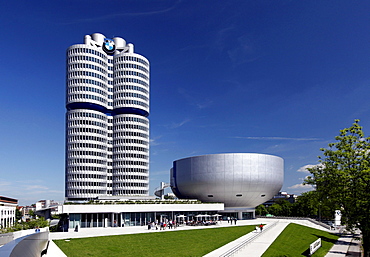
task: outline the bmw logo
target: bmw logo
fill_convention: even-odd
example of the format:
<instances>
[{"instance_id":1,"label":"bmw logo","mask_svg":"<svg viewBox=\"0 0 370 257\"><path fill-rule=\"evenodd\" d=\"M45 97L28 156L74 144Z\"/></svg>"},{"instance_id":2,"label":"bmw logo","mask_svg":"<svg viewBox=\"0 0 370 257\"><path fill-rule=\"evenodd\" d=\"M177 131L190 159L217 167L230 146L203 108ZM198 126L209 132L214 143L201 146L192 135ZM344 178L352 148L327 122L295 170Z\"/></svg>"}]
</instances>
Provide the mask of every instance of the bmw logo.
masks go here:
<instances>
[{"instance_id":1,"label":"bmw logo","mask_svg":"<svg viewBox=\"0 0 370 257\"><path fill-rule=\"evenodd\" d=\"M113 40L106 38L104 40L103 46L103 50L109 54L113 53L115 49L115 45Z\"/></svg>"}]
</instances>

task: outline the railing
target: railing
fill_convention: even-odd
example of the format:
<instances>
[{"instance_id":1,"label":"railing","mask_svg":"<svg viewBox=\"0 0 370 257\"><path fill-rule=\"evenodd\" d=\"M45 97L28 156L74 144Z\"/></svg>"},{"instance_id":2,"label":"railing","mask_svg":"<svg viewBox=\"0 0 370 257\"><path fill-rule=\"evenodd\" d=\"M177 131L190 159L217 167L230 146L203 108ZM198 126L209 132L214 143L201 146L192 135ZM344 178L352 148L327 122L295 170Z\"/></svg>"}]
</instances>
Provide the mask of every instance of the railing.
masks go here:
<instances>
[{"instance_id":1,"label":"railing","mask_svg":"<svg viewBox=\"0 0 370 257\"><path fill-rule=\"evenodd\" d=\"M331 230L331 226L322 222L316 220L311 218L303 217L296 217L278 216L269 217L261 216L256 216L256 218L276 219L285 219L302 220L306 220L311 222L315 224L323 227L329 230Z\"/></svg>"},{"instance_id":2,"label":"railing","mask_svg":"<svg viewBox=\"0 0 370 257\"><path fill-rule=\"evenodd\" d=\"M42 256L46 253L49 242L49 231L42 232L36 233L22 237L16 239L6 244L0 248L0 257L19 257L17 256L27 257Z\"/></svg>"},{"instance_id":3,"label":"railing","mask_svg":"<svg viewBox=\"0 0 370 257\"><path fill-rule=\"evenodd\" d=\"M170 185L169 183L163 183L161 186L156 188L154 194L159 197L162 197L164 193L164 189L171 186Z\"/></svg>"},{"instance_id":4,"label":"railing","mask_svg":"<svg viewBox=\"0 0 370 257\"><path fill-rule=\"evenodd\" d=\"M22 237L35 233L35 229L30 229L26 230L22 230L8 233L2 234L0 234L0 246L3 245L4 245L18 238ZM48 231L48 228L40 228L40 230L41 232L46 231Z\"/></svg>"},{"instance_id":5,"label":"railing","mask_svg":"<svg viewBox=\"0 0 370 257\"><path fill-rule=\"evenodd\" d=\"M13 239L14 241L14 237L13 233L7 233L5 234L0 234L0 246L4 245L12 241Z\"/></svg>"},{"instance_id":6,"label":"railing","mask_svg":"<svg viewBox=\"0 0 370 257\"><path fill-rule=\"evenodd\" d=\"M250 237L240 243L236 246L232 248L226 252L220 255L219 257L228 257L232 256L236 253L241 250L248 244L254 240L262 234L269 230L273 227L276 226L279 221L278 221L271 224L264 226L264 229L260 232L255 233ZM253 233L252 231L251 233Z\"/></svg>"}]
</instances>

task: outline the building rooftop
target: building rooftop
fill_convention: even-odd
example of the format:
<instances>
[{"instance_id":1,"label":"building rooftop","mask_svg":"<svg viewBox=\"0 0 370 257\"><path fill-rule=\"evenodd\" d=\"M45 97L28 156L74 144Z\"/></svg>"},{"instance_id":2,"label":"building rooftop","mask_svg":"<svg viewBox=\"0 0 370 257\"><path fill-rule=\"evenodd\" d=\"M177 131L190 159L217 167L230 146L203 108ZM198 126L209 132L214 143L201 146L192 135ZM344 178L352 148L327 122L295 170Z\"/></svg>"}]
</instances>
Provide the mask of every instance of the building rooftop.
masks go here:
<instances>
[{"instance_id":1,"label":"building rooftop","mask_svg":"<svg viewBox=\"0 0 370 257\"><path fill-rule=\"evenodd\" d=\"M14 204L18 204L18 200L16 199L3 196L0 196L0 203L7 203Z\"/></svg>"}]
</instances>

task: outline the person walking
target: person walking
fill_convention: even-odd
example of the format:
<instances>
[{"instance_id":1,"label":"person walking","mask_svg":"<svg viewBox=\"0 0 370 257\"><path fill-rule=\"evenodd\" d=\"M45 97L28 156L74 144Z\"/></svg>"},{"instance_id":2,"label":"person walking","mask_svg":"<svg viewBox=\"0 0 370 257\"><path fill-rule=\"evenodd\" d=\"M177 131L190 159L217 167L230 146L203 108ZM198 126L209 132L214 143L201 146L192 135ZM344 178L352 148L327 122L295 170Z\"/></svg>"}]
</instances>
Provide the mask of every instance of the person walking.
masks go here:
<instances>
[{"instance_id":1,"label":"person walking","mask_svg":"<svg viewBox=\"0 0 370 257\"><path fill-rule=\"evenodd\" d=\"M172 220L169 220L168 224L168 228L171 229L172 229L172 223L173 225Z\"/></svg>"}]
</instances>

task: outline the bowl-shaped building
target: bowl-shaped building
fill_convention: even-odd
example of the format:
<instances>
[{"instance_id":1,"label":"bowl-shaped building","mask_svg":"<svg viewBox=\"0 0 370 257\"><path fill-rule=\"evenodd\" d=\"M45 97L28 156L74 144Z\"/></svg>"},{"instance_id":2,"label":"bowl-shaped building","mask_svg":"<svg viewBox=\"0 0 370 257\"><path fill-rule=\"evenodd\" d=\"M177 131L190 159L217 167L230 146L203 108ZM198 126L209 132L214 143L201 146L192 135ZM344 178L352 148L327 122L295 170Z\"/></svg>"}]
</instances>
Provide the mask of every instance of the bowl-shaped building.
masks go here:
<instances>
[{"instance_id":1,"label":"bowl-shaped building","mask_svg":"<svg viewBox=\"0 0 370 257\"><path fill-rule=\"evenodd\" d=\"M206 202L220 202L224 203L225 207L238 208L253 208L261 204L270 199L279 192L283 184L284 174L284 162L282 158L271 155L252 153L228 153L226 154L216 154L190 157L174 161L171 171L171 186L172 190L177 197L183 199L197 199Z\"/></svg>"}]
</instances>

